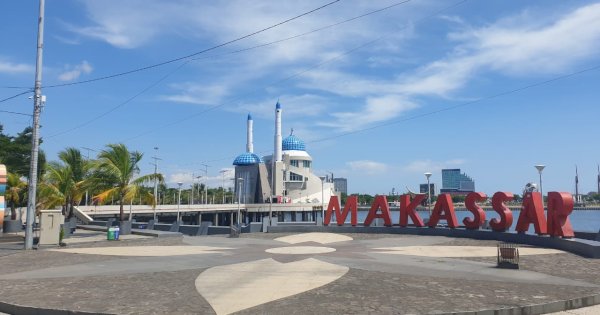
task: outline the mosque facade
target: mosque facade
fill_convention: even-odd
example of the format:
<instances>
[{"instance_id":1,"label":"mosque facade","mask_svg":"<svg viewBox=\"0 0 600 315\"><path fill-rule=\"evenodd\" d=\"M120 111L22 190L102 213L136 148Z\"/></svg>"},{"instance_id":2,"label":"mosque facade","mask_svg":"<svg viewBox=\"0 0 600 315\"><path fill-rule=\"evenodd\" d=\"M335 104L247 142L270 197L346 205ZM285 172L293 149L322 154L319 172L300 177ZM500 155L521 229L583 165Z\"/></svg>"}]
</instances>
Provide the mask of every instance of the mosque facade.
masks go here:
<instances>
[{"instance_id":1,"label":"mosque facade","mask_svg":"<svg viewBox=\"0 0 600 315\"><path fill-rule=\"evenodd\" d=\"M306 150L305 142L291 132L286 138L282 140L282 107L278 100L275 109L275 129L273 154L261 157L253 152L253 121L251 115L248 115L247 124L247 140L246 151L238 156L233 162L235 169L235 192L241 203L268 203L271 197L272 203L313 203L320 205L329 201L330 196L334 195L334 183L326 182L312 172L313 168L313 159Z\"/></svg>"}]
</instances>

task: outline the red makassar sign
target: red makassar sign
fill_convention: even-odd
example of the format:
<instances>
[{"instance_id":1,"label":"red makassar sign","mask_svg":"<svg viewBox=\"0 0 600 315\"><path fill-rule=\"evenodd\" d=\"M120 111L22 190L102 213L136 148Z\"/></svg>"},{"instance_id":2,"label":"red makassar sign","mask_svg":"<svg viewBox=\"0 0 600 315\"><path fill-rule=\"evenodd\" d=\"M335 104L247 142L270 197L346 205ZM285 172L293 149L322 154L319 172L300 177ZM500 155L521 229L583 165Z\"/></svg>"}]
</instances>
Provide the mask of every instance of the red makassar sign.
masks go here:
<instances>
[{"instance_id":1,"label":"red makassar sign","mask_svg":"<svg viewBox=\"0 0 600 315\"><path fill-rule=\"evenodd\" d=\"M548 235L560 237L573 237L574 233L568 217L573 210L574 202L571 194L563 192L549 192L547 199L547 217L544 216L544 207L541 194L537 192L531 192L524 195L519 217L515 228L516 232L525 233L532 223L537 235ZM337 225L342 226L349 214L351 226L357 226L357 214L358 204L356 196L349 196L342 210L337 196L331 196L324 220L324 225L330 225L333 213L335 216ZM513 224L513 213L504 203L514 199L513 193L507 192L497 192L492 197L492 208L498 214L499 218L493 218L489 223L492 230L499 232L507 231ZM459 228L453 203L449 194L439 194L427 226L434 229L443 219L449 228ZM400 210L399 227L408 227L409 219L415 227L425 227L425 224L416 210L417 206L426 198L426 194L416 194L412 200L410 195L400 195ZM480 229L486 218L486 214L477 203L486 200L487 196L480 192L472 192L465 198L465 207L472 213L472 217L466 217L462 222L465 228L474 230ZM370 226L374 219L379 218L383 220L385 226L392 227L391 214L386 196L376 196L364 222L364 226Z\"/></svg>"}]
</instances>

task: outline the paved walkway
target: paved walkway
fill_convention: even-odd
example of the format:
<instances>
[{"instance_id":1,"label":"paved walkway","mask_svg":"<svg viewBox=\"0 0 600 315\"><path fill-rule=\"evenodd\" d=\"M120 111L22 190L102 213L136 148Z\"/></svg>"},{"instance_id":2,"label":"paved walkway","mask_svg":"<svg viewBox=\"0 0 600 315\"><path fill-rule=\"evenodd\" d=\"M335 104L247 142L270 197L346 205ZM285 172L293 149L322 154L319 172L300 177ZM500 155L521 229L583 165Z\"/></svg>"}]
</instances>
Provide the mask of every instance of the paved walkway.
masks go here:
<instances>
[{"instance_id":1,"label":"paved walkway","mask_svg":"<svg viewBox=\"0 0 600 315\"><path fill-rule=\"evenodd\" d=\"M600 293L600 261L548 249L521 247L521 270L495 269L496 242L424 236L314 233L296 234L245 234L236 239L218 236L165 238L127 237L119 241L104 241L105 233L78 232L66 248L50 248L28 252L16 249L17 244L0 244L0 301L19 305L102 313L125 314L314 314L333 313L356 314L422 314L497 309L552 302Z\"/></svg>"}]
</instances>

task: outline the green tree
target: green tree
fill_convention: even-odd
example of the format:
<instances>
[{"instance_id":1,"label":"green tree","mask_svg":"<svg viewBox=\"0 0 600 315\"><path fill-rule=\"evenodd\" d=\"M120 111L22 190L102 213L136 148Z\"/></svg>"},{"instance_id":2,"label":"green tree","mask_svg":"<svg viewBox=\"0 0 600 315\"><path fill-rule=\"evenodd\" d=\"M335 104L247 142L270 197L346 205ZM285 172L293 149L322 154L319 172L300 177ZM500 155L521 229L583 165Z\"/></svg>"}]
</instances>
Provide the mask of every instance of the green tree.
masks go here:
<instances>
[{"instance_id":1,"label":"green tree","mask_svg":"<svg viewBox=\"0 0 600 315\"><path fill-rule=\"evenodd\" d=\"M163 181L163 176L160 174L151 174L135 177L139 172L139 167L138 165L144 155L137 151L130 152L128 148L123 144L108 144L107 149L100 152L92 178L93 185L101 191L94 199L101 203L113 196L118 201L120 208L120 220L124 221L124 214L123 207L125 203L131 203L133 199L141 193L140 187L146 183L153 183L155 179ZM141 197L147 202L154 205L154 196L148 191Z\"/></svg>"},{"instance_id":2,"label":"green tree","mask_svg":"<svg viewBox=\"0 0 600 315\"><path fill-rule=\"evenodd\" d=\"M47 164L47 169L43 180L40 184L38 193L40 200L39 204L44 208L52 208L61 205L63 213L69 219L73 214L73 207L80 204L86 190L90 184L91 180L90 175L91 163L82 157L81 152L75 148L68 148L59 153L59 162L51 162Z\"/></svg>"},{"instance_id":3,"label":"green tree","mask_svg":"<svg viewBox=\"0 0 600 315\"><path fill-rule=\"evenodd\" d=\"M31 157L32 127L27 127L14 138L3 133L3 126L0 124L0 162L6 165L8 171L21 176L29 176ZM38 178L41 178L46 160L44 152L40 150L38 158ZM40 145L43 141L40 138Z\"/></svg>"},{"instance_id":4,"label":"green tree","mask_svg":"<svg viewBox=\"0 0 600 315\"><path fill-rule=\"evenodd\" d=\"M452 197L452 202L455 203L464 203L464 202L466 198L466 196L459 195L455 195L453 196Z\"/></svg>"},{"instance_id":5,"label":"green tree","mask_svg":"<svg viewBox=\"0 0 600 315\"><path fill-rule=\"evenodd\" d=\"M22 206L25 199L25 195L27 183L21 179L18 175L10 172L7 172L7 188L5 194L6 201L11 210L11 220L16 220L16 207Z\"/></svg>"}]
</instances>

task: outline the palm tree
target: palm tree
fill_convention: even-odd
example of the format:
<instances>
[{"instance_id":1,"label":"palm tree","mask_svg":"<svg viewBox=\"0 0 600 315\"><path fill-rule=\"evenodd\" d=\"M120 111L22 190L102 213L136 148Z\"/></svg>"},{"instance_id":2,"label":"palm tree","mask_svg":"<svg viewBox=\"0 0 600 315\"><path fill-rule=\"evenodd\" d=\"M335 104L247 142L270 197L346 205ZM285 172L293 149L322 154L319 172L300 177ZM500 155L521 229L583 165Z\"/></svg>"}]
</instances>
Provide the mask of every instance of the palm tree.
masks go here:
<instances>
[{"instance_id":1,"label":"palm tree","mask_svg":"<svg viewBox=\"0 0 600 315\"><path fill-rule=\"evenodd\" d=\"M21 178L16 174L8 172L7 175L7 189L5 193L5 197L7 202L10 206L11 212L11 220L16 220L16 207L21 203L21 197L24 192L26 187L27 187L27 183L21 180Z\"/></svg>"},{"instance_id":2,"label":"palm tree","mask_svg":"<svg viewBox=\"0 0 600 315\"><path fill-rule=\"evenodd\" d=\"M101 151L98 157L95 170L92 177L95 187L103 191L92 198L101 203L113 196L119 201L120 211L120 220L124 221L124 213L123 208L125 202L129 203L142 192L141 185L152 182L156 179L162 182L163 178L161 174L152 174L135 177L139 172L139 168L138 164L144 155L137 151L130 152L124 144L108 144L106 150ZM143 195L145 200L152 204L154 200L153 195L146 191Z\"/></svg>"},{"instance_id":3,"label":"palm tree","mask_svg":"<svg viewBox=\"0 0 600 315\"><path fill-rule=\"evenodd\" d=\"M74 206L79 205L90 183L90 173L91 163L82 157L81 152L75 148L68 148L59 153L60 162L51 162L47 164L45 176L40 184L38 195L40 200L37 204L41 207L47 209L62 205L63 213L69 219L72 215Z\"/></svg>"}]
</instances>

